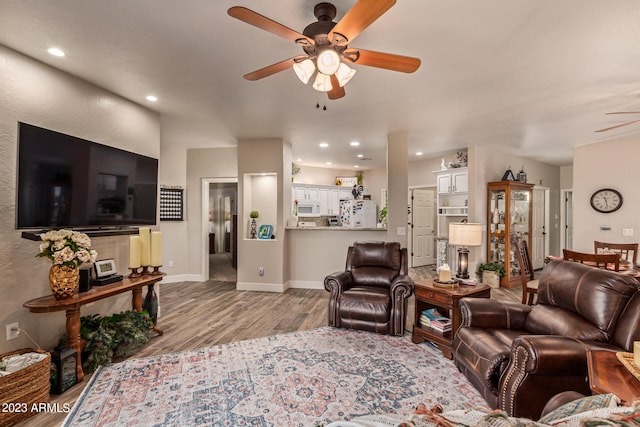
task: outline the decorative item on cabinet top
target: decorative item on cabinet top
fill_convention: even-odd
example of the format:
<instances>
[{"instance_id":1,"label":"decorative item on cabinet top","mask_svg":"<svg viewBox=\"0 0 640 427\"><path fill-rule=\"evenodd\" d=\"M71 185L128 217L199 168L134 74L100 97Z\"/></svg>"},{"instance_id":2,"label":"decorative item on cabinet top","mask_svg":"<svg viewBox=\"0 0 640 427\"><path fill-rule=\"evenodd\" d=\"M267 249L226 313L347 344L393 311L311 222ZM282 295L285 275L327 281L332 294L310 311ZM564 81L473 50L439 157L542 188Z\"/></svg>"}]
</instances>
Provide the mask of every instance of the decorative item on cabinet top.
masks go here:
<instances>
[{"instance_id":1,"label":"decorative item on cabinet top","mask_svg":"<svg viewBox=\"0 0 640 427\"><path fill-rule=\"evenodd\" d=\"M184 190L179 186L171 186L161 185L160 190L160 215L159 219L162 221L183 221L183 200Z\"/></svg>"}]
</instances>

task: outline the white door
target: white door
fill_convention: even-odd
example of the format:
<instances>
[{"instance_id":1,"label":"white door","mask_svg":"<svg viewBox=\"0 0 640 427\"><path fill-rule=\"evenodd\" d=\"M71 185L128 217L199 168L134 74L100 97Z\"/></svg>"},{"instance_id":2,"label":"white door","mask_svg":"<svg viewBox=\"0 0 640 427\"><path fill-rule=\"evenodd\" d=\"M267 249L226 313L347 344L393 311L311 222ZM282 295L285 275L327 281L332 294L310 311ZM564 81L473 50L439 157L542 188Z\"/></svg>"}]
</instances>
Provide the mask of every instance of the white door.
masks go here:
<instances>
[{"instance_id":1,"label":"white door","mask_svg":"<svg viewBox=\"0 0 640 427\"><path fill-rule=\"evenodd\" d=\"M561 245L563 249L572 249L572 232L573 228L572 221L573 210L572 203L572 190L564 190L563 211L563 221L562 221L564 230L562 235L563 241Z\"/></svg>"},{"instance_id":2,"label":"white door","mask_svg":"<svg viewBox=\"0 0 640 427\"><path fill-rule=\"evenodd\" d=\"M531 252L532 263L534 270L541 269L544 267L546 237L545 222L545 189L537 189L533 188L533 195L532 231Z\"/></svg>"},{"instance_id":3,"label":"white door","mask_svg":"<svg viewBox=\"0 0 640 427\"><path fill-rule=\"evenodd\" d=\"M412 267L416 267L435 263L434 223L435 213L434 190L413 189L412 211Z\"/></svg>"}]
</instances>

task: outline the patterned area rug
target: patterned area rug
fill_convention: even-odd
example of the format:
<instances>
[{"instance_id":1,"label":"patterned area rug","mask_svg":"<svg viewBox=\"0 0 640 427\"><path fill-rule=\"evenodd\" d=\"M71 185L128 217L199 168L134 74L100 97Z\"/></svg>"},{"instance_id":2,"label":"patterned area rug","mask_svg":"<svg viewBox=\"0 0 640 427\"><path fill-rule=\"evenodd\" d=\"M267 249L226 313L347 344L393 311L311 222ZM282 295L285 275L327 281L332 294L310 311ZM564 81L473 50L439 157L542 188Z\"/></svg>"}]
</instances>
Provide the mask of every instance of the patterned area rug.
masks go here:
<instances>
[{"instance_id":1,"label":"patterned area rug","mask_svg":"<svg viewBox=\"0 0 640 427\"><path fill-rule=\"evenodd\" d=\"M430 407L439 402L446 410L453 409L486 407L484 400L453 364L429 344L413 345L408 334L403 337L392 337L358 331L325 327L316 329L232 343L203 349L130 360L100 368L94 375L64 422L64 426L285 426L310 427L361 415L391 413L410 414L419 402Z\"/></svg>"}]
</instances>

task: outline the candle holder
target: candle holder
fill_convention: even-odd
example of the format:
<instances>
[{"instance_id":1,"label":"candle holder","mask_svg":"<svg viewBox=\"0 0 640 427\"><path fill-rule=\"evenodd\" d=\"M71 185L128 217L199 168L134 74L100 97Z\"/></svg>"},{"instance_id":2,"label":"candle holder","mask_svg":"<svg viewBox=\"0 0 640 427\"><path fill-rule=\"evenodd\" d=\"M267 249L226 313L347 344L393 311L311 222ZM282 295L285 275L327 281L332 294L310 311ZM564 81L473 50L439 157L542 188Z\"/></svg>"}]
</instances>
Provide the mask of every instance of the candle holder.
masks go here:
<instances>
[{"instance_id":1,"label":"candle holder","mask_svg":"<svg viewBox=\"0 0 640 427\"><path fill-rule=\"evenodd\" d=\"M141 276L141 272L140 274L138 271L139 268L128 268L132 271L131 272L128 276L128 278L136 278Z\"/></svg>"},{"instance_id":2,"label":"candle holder","mask_svg":"<svg viewBox=\"0 0 640 427\"><path fill-rule=\"evenodd\" d=\"M145 276L150 274L149 267L150 266L142 266L142 270L141 275Z\"/></svg>"},{"instance_id":3,"label":"candle holder","mask_svg":"<svg viewBox=\"0 0 640 427\"><path fill-rule=\"evenodd\" d=\"M164 274L160 271L160 267L162 266L153 266L153 271L149 273L152 276L158 276Z\"/></svg>"}]
</instances>

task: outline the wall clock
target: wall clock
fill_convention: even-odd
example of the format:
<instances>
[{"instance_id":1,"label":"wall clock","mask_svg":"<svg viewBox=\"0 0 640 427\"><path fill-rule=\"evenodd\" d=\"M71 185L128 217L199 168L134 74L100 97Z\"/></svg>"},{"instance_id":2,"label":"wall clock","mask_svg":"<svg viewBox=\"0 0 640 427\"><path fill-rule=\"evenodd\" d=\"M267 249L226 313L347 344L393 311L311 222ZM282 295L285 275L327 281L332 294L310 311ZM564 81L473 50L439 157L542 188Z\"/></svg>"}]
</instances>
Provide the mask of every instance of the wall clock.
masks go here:
<instances>
[{"instance_id":1,"label":"wall clock","mask_svg":"<svg viewBox=\"0 0 640 427\"><path fill-rule=\"evenodd\" d=\"M623 205L623 198L620 192L613 189L606 188L604 189L599 189L592 194L590 201L592 208L597 211L603 213L611 213L617 211Z\"/></svg>"}]
</instances>

